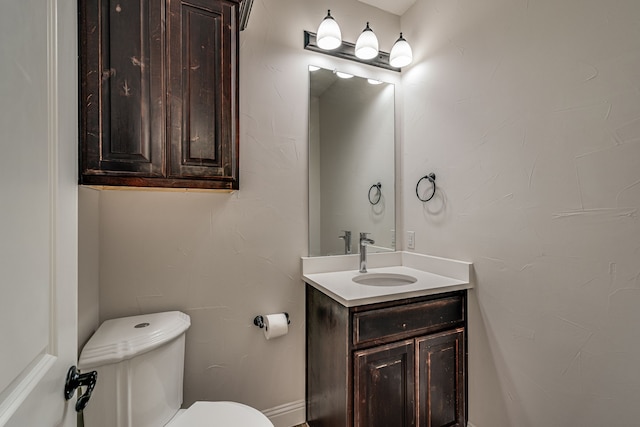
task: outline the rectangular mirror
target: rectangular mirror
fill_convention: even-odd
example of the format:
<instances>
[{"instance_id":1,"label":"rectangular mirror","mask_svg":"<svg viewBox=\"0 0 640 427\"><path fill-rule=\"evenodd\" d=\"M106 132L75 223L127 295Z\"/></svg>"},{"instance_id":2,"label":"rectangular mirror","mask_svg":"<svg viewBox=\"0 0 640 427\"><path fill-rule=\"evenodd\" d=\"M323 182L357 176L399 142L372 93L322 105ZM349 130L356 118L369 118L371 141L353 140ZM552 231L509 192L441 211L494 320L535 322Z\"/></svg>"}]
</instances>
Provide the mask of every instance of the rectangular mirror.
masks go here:
<instances>
[{"instance_id":1,"label":"rectangular mirror","mask_svg":"<svg viewBox=\"0 0 640 427\"><path fill-rule=\"evenodd\" d=\"M349 78L342 78L334 71L310 66L309 145L309 256L343 255L349 252L355 254L359 252L359 233L366 231L376 244L368 246L368 252L395 251L395 138L394 85L356 76ZM350 247L346 244L345 231L351 232Z\"/></svg>"}]
</instances>

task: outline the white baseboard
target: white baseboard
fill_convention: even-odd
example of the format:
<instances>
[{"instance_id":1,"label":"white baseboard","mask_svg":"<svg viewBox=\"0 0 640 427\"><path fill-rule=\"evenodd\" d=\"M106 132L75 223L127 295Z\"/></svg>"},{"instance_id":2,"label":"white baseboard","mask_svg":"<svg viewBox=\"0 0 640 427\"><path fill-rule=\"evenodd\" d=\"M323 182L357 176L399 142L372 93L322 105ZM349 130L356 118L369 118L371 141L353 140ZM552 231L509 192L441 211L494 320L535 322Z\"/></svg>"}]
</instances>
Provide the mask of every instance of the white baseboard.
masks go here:
<instances>
[{"instance_id":1,"label":"white baseboard","mask_svg":"<svg viewBox=\"0 0 640 427\"><path fill-rule=\"evenodd\" d=\"M300 400L281 405L262 411L276 427L290 427L299 425L305 423L306 419L306 415L305 400Z\"/></svg>"}]
</instances>

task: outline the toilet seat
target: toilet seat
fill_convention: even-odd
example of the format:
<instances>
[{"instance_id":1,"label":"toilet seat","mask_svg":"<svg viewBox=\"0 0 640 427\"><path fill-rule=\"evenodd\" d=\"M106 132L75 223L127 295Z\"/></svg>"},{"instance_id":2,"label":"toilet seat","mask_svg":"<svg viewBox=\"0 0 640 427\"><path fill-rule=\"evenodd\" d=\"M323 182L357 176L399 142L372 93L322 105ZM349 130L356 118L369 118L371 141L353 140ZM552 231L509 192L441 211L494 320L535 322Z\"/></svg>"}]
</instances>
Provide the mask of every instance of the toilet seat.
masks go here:
<instances>
[{"instance_id":1,"label":"toilet seat","mask_svg":"<svg viewBox=\"0 0 640 427\"><path fill-rule=\"evenodd\" d=\"M235 402L195 402L192 406L178 416L173 418L165 427L270 427L274 427L265 415L253 408L246 405Z\"/></svg>"}]
</instances>

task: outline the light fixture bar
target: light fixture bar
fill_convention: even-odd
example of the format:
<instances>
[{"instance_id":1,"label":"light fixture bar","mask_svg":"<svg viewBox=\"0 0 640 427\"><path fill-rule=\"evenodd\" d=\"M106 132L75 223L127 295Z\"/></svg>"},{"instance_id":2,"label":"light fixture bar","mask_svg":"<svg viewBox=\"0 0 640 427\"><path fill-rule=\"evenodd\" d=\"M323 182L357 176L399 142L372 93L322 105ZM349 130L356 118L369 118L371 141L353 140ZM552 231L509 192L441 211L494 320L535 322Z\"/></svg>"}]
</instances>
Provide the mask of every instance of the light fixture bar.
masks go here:
<instances>
[{"instance_id":1,"label":"light fixture bar","mask_svg":"<svg viewBox=\"0 0 640 427\"><path fill-rule=\"evenodd\" d=\"M355 54L355 44L343 41L340 47L333 50L325 50L318 47L316 41L316 34L304 30L304 49L325 54L328 55L358 62L364 64L378 67L393 71L400 72L401 68L394 67L389 64L389 53L381 51L380 50L375 58L368 60L359 59Z\"/></svg>"},{"instance_id":2,"label":"light fixture bar","mask_svg":"<svg viewBox=\"0 0 640 427\"><path fill-rule=\"evenodd\" d=\"M248 24L249 16L251 12L252 5L254 0L243 0L240 5L239 14L240 31L244 31Z\"/></svg>"}]
</instances>

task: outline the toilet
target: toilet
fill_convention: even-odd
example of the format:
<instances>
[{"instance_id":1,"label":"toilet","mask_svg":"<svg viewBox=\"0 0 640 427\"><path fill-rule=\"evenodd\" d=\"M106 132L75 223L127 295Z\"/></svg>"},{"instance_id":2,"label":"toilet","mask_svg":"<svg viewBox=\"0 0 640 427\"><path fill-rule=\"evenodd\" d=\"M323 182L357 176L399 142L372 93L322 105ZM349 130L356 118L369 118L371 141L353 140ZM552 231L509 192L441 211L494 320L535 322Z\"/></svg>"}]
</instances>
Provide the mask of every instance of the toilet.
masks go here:
<instances>
[{"instance_id":1,"label":"toilet","mask_svg":"<svg viewBox=\"0 0 640 427\"><path fill-rule=\"evenodd\" d=\"M196 402L185 410L181 410L184 367L185 334L190 325L190 317L182 312L174 311L107 320L101 325L84 347L77 365L82 372L97 371L97 383L90 400L84 411L84 426L89 427L252 427L274 427L265 415L250 406L234 402Z\"/></svg>"}]
</instances>

